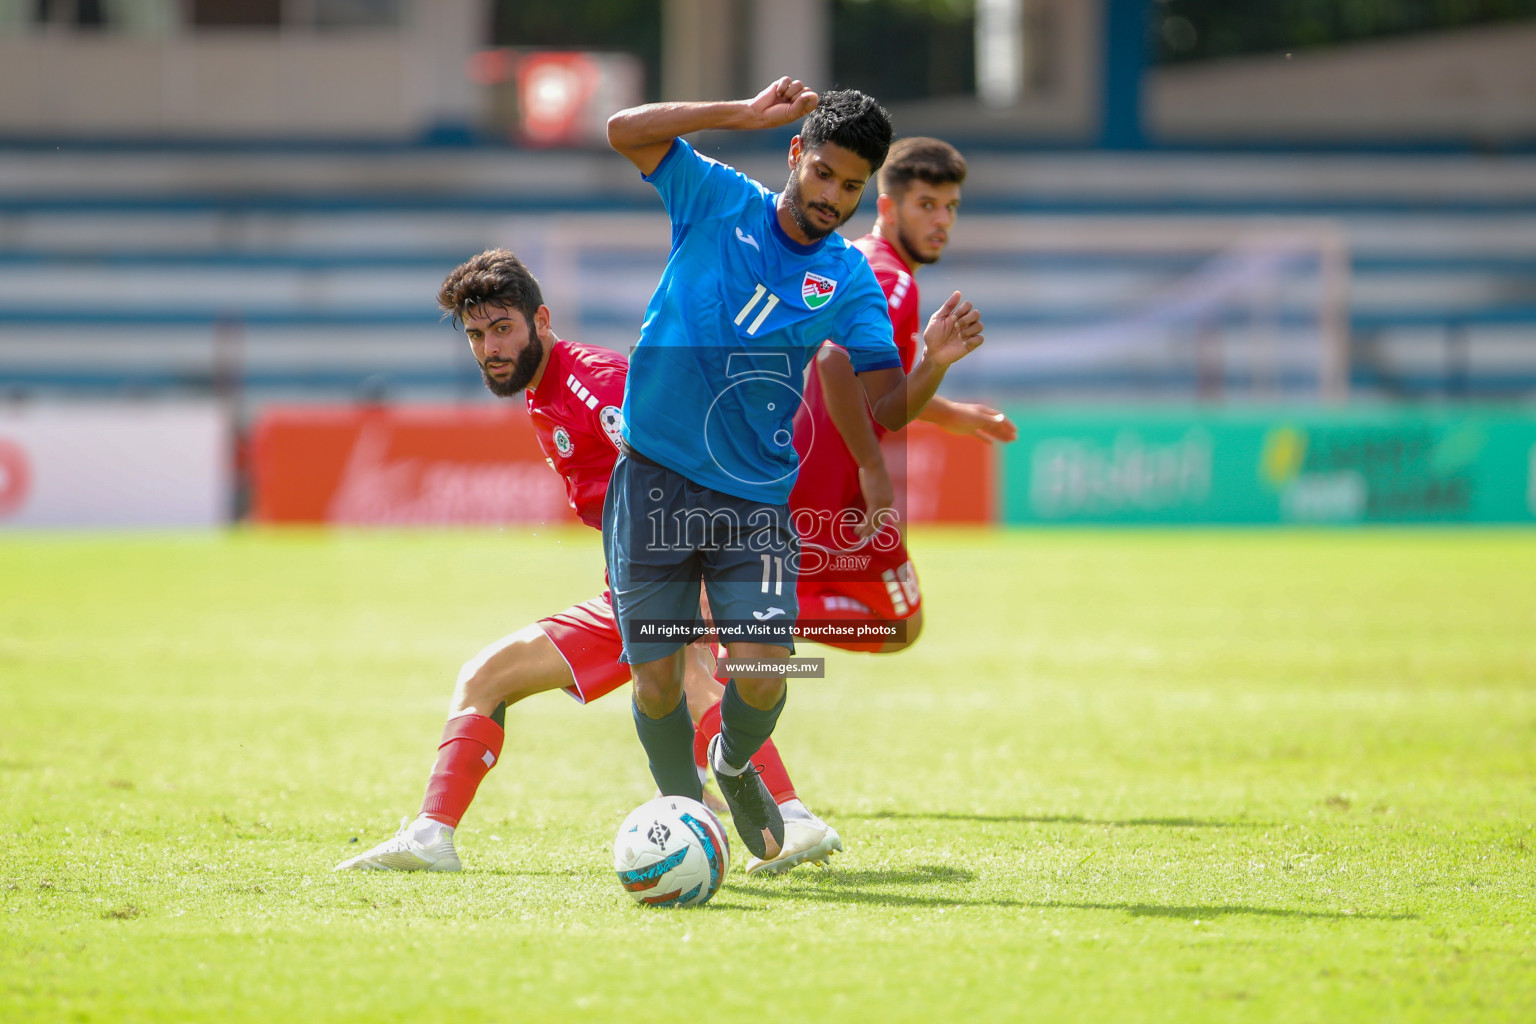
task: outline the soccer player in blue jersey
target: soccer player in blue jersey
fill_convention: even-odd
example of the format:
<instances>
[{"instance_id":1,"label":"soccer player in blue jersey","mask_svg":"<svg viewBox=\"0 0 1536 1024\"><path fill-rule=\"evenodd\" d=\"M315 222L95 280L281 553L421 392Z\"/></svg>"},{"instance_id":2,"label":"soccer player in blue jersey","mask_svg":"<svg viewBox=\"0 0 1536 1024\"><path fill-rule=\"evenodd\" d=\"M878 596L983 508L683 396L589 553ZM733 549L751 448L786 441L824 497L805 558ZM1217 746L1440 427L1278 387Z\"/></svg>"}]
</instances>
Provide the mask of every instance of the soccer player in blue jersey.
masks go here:
<instances>
[{"instance_id":1,"label":"soccer player in blue jersey","mask_svg":"<svg viewBox=\"0 0 1536 1024\"><path fill-rule=\"evenodd\" d=\"M635 684L634 722L663 795L702 796L692 757L693 725L682 697L684 647L703 633L698 587L702 578L717 631L732 659L769 666L732 677L721 700L722 732L710 746L709 761L745 845L758 859L773 859L783 844L783 818L749 761L773 730L786 698L784 671L772 665L792 655L798 538L787 504L798 466L791 436L806 364L828 337L846 350L878 423L895 431L916 417L935 392L948 367L983 342L980 314L956 292L928 322L922 361L904 376L882 290L862 254L833 232L855 213L867 182L883 163L893 135L888 115L872 98L851 89L819 96L799 81L783 77L748 101L651 104L618 112L608 122L608 140L659 191L672 223L672 250L631 357L623 408L623 452L615 464L604 508L603 530L612 599ZM769 129L806 118L788 150L789 180L781 194L694 150L680 136L699 131Z\"/></svg>"}]
</instances>

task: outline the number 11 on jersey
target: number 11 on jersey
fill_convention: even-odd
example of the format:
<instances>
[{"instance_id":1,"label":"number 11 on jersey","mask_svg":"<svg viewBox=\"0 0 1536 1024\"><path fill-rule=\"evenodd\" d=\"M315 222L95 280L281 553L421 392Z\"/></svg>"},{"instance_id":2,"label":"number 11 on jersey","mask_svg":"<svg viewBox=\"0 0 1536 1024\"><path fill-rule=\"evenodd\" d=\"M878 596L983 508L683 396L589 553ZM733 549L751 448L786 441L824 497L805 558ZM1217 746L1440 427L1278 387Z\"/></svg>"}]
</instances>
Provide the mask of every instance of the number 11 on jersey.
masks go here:
<instances>
[{"instance_id":1,"label":"number 11 on jersey","mask_svg":"<svg viewBox=\"0 0 1536 1024\"><path fill-rule=\"evenodd\" d=\"M734 319L735 325L740 326L766 293L769 299L747 329L748 336L754 336L757 331L772 310L779 302L779 296L769 293L765 286L760 283L755 286L753 294Z\"/></svg>"}]
</instances>

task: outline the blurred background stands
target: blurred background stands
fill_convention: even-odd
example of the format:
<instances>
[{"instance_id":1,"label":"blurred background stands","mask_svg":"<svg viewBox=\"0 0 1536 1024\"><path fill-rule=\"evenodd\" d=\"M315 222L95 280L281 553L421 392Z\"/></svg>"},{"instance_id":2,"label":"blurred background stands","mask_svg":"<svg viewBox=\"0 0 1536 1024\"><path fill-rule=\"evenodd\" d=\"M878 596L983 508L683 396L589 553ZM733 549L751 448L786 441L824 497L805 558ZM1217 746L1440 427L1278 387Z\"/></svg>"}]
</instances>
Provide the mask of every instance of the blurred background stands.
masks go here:
<instances>
[{"instance_id":1,"label":"blurred background stands","mask_svg":"<svg viewBox=\"0 0 1536 1024\"><path fill-rule=\"evenodd\" d=\"M485 400L477 373L432 303L445 270L489 244L521 251L545 283L562 334L626 349L665 256L666 224L650 189L601 144L601 120L616 107L649 98L747 95L778 73L867 89L889 103L902 134L938 134L960 144L972 162L963 218L947 257L921 280L930 299L959 286L986 310L990 346L947 386L996 399L1528 399L1536 380L1536 2L1342 4L1325 19L1308 3L1110 0L683 0L541 4L446 0L0 0L0 396L19 397L225 394L245 416L275 400ZM775 187L784 176L784 133L699 139L699 144Z\"/></svg>"}]
</instances>

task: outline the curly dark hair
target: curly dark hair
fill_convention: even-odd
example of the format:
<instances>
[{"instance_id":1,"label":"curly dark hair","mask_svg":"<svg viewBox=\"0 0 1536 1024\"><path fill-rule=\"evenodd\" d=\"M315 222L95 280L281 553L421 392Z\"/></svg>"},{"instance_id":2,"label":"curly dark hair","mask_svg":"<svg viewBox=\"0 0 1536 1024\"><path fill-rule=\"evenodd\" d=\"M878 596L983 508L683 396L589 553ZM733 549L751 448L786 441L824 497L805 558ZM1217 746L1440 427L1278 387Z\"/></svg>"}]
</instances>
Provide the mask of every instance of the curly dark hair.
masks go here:
<instances>
[{"instance_id":1,"label":"curly dark hair","mask_svg":"<svg viewBox=\"0 0 1536 1024\"><path fill-rule=\"evenodd\" d=\"M893 134L890 114L871 97L857 90L834 90L821 95L817 108L804 119L799 133L804 149L814 149L828 142L834 143L864 158L875 172L885 162Z\"/></svg>"},{"instance_id":2,"label":"curly dark hair","mask_svg":"<svg viewBox=\"0 0 1536 1024\"><path fill-rule=\"evenodd\" d=\"M896 141L890 148L887 160L879 172L879 191L899 199L913 180L920 180L930 185L963 184L967 173L967 165L962 155L949 143L931 137L905 137Z\"/></svg>"},{"instance_id":3,"label":"curly dark hair","mask_svg":"<svg viewBox=\"0 0 1536 1024\"><path fill-rule=\"evenodd\" d=\"M543 303L540 286L526 266L513 252L502 247L485 251L456 267L443 282L437 297L438 306L446 316L451 316L456 326L461 326L468 309L483 305L498 305L521 312L531 329L537 310Z\"/></svg>"}]
</instances>

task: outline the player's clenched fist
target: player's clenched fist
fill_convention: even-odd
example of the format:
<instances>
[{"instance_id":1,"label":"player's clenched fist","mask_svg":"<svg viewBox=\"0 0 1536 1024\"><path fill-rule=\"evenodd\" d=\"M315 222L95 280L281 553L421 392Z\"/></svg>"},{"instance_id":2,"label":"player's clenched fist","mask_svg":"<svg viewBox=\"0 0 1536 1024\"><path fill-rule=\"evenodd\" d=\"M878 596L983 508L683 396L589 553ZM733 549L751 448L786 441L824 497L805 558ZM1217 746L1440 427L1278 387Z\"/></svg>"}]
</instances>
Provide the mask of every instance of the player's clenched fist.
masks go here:
<instances>
[{"instance_id":1,"label":"player's clenched fist","mask_svg":"<svg viewBox=\"0 0 1536 1024\"><path fill-rule=\"evenodd\" d=\"M983 326L979 311L957 291L932 315L924 332L924 360L931 360L936 367L948 367L984 343Z\"/></svg>"},{"instance_id":2,"label":"player's clenched fist","mask_svg":"<svg viewBox=\"0 0 1536 1024\"><path fill-rule=\"evenodd\" d=\"M818 94L808 89L802 81L785 76L772 83L750 101L749 106L759 120L757 128L770 128L777 127L802 118L815 109L819 101Z\"/></svg>"}]
</instances>

